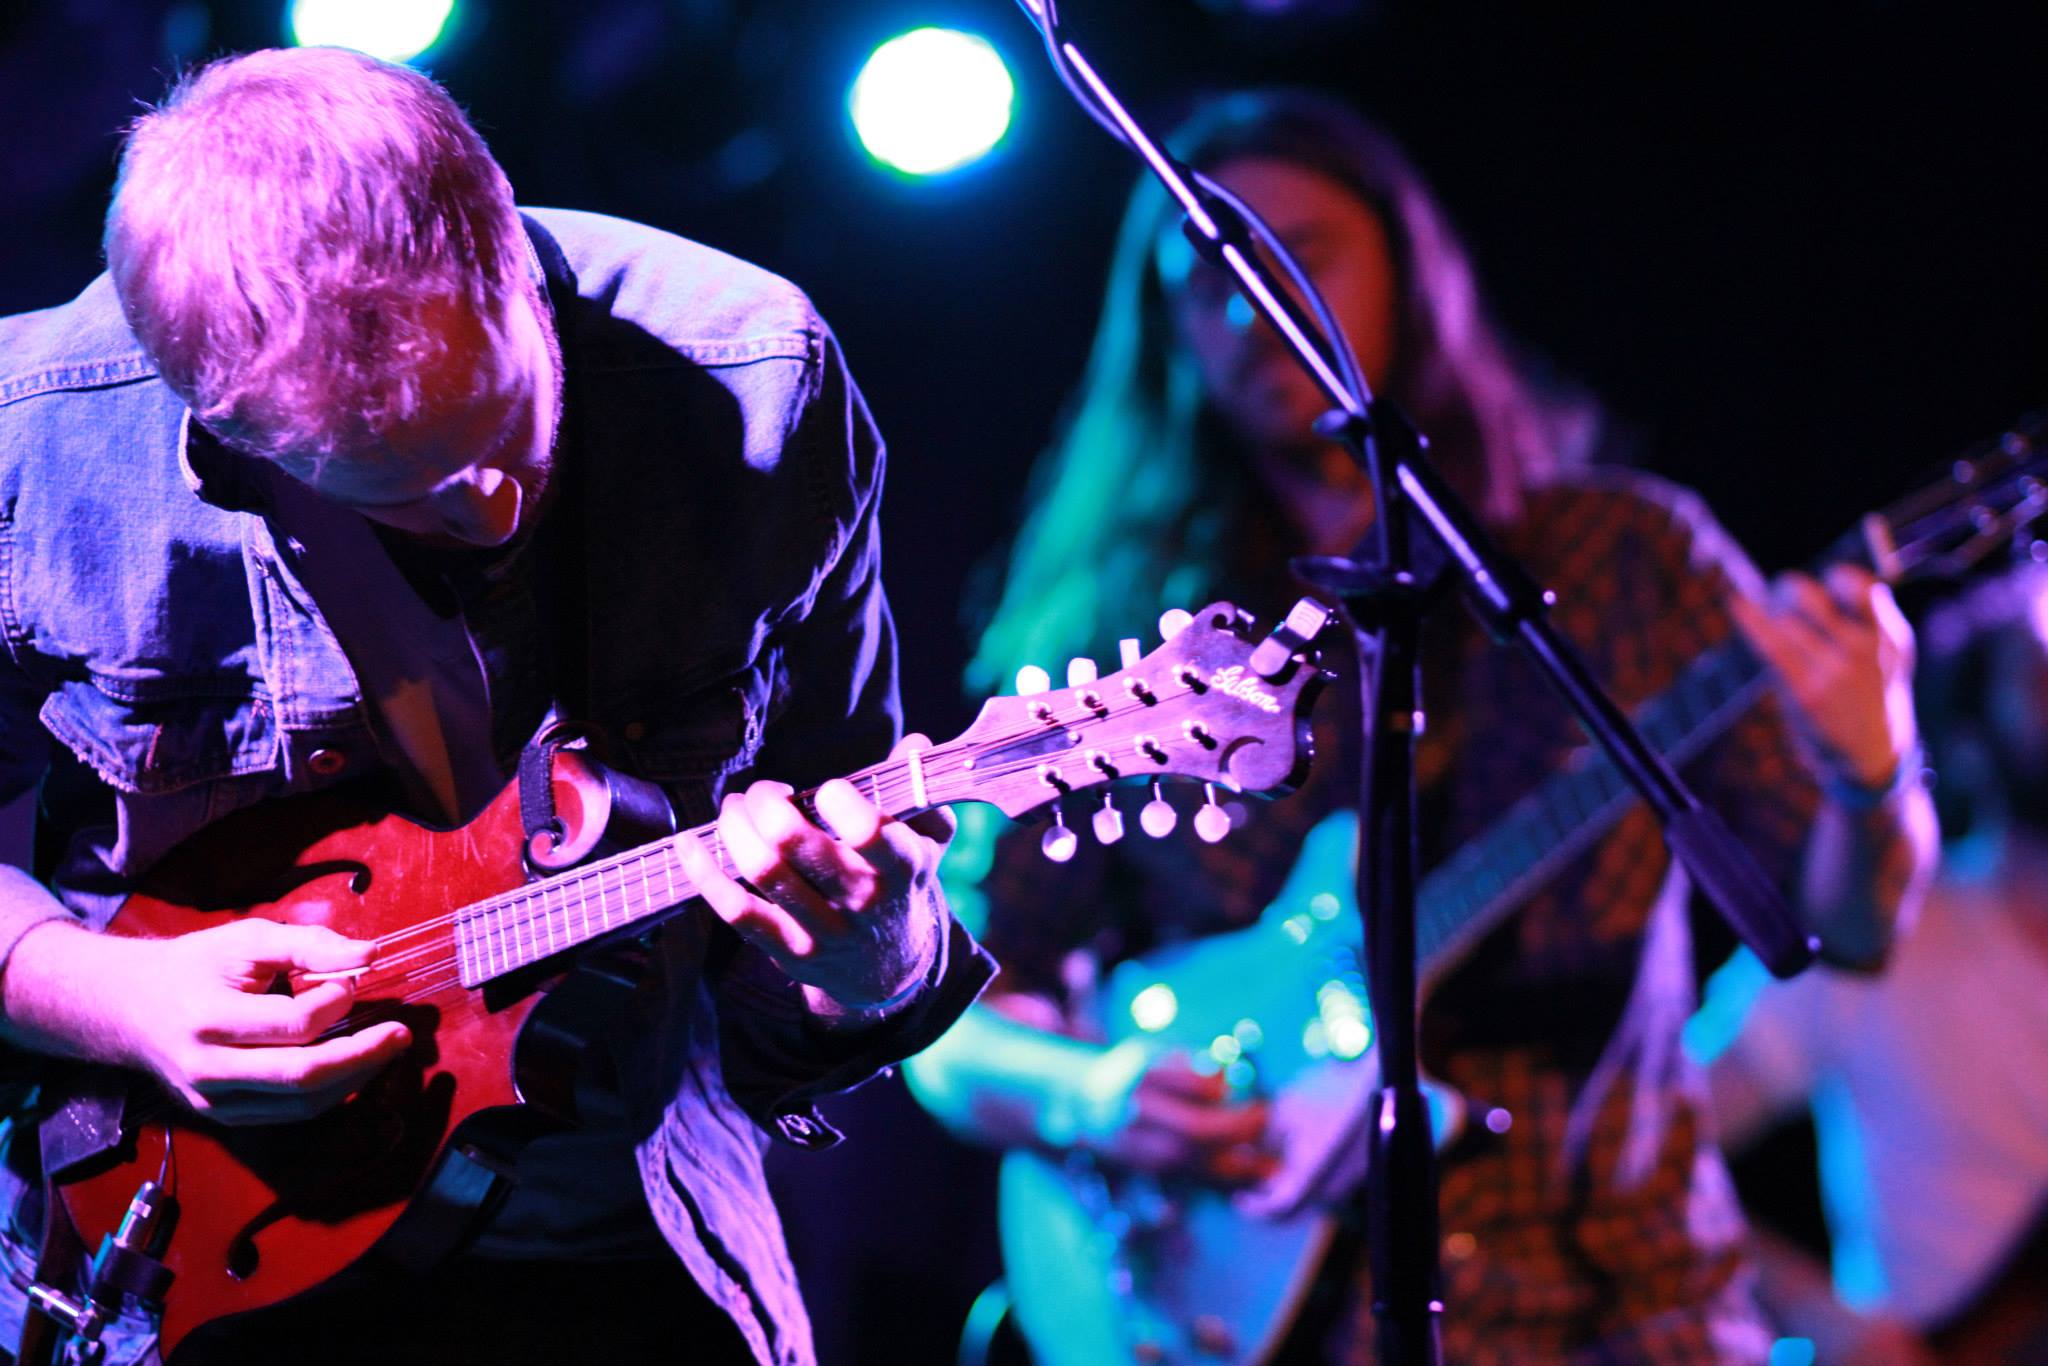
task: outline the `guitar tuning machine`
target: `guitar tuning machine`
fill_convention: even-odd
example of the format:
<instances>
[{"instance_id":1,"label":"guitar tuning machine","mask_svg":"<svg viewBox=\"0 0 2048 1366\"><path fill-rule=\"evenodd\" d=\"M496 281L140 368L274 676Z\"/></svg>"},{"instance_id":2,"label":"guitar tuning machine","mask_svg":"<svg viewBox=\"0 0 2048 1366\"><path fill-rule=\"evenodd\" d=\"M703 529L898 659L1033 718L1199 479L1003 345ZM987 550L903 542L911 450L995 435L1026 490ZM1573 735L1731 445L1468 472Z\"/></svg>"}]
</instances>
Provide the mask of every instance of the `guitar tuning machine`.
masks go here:
<instances>
[{"instance_id":1,"label":"guitar tuning machine","mask_svg":"<svg viewBox=\"0 0 2048 1366\"><path fill-rule=\"evenodd\" d=\"M1115 806L1111 794L1104 792L1102 806L1092 816L1092 827L1097 840L1104 845L1112 845L1122 839L1125 833L1125 826L1122 814Z\"/></svg>"},{"instance_id":2,"label":"guitar tuning machine","mask_svg":"<svg viewBox=\"0 0 2048 1366\"><path fill-rule=\"evenodd\" d=\"M1101 692L1093 686L1100 677L1098 667L1093 659L1085 656L1077 656L1069 661L1067 669L1067 683L1069 688L1078 690L1075 700L1082 710L1105 715L1107 710Z\"/></svg>"},{"instance_id":3,"label":"guitar tuning machine","mask_svg":"<svg viewBox=\"0 0 2048 1366\"><path fill-rule=\"evenodd\" d=\"M1216 801L1214 783L1205 783L1205 803L1195 816L1194 825L1197 836L1206 843L1214 844L1220 842L1230 832L1231 822L1228 815Z\"/></svg>"},{"instance_id":4,"label":"guitar tuning machine","mask_svg":"<svg viewBox=\"0 0 2048 1366\"><path fill-rule=\"evenodd\" d=\"M1055 863L1065 863L1073 858L1078 848L1079 840L1075 832L1066 826L1061 803L1055 801L1052 806L1053 825L1045 831L1041 839L1041 851L1044 857Z\"/></svg>"},{"instance_id":5,"label":"guitar tuning machine","mask_svg":"<svg viewBox=\"0 0 2048 1366\"><path fill-rule=\"evenodd\" d=\"M1045 669L1036 665L1025 665L1018 670L1016 677L1016 692L1019 697L1036 697L1048 692L1051 686L1051 678ZM1042 700L1032 704L1029 709L1030 716L1042 723L1051 723L1054 718L1054 710L1050 704Z\"/></svg>"},{"instance_id":6,"label":"guitar tuning machine","mask_svg":"<svg viewBox=\"0 0 2048 1366\"><path fill-rule=\"evenodd\" d=\"M1147 836L1157 839L1167 837L1177 826L1178 814L1174 807L1164 799L1160 783L1155 780L1152 785L1152 797L1141 810L1139 819L1140 827Z\"/></svg>"}]
</instances>

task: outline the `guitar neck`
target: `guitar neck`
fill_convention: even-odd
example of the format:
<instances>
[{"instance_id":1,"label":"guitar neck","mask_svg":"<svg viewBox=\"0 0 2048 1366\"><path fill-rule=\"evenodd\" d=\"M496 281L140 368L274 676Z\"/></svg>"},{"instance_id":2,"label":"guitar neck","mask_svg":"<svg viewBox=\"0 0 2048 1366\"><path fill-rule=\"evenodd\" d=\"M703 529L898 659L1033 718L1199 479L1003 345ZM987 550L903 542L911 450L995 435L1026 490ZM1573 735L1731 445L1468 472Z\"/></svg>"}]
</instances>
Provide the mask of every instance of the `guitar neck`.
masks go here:
<instances>
[{"instance_id":1,"label":"guitar neck","mask_svg":"<svg viewBox=\"0 0 2048 1366\"><path fill-rule=\"evenodd\" d=\"M2035 413L1996 438L1942 464L1935 478L1910 495L1863 519L1833 544L1814 569L1838 562L1858 563L1893 585L1920 580L1957 580L1990 557L2005 552L2048 514L2048 415ZM1592 751L1583 762L1555 775L1513 808L1494 828L1462 847L1418 888L1418 955L1425 983L1439 980L1460 957L1549 876L1583 851L1631 806L1634 794L1602 753ZM1764 689L1764 667L1739 636L1698 659L1669 690L1644 708L1635 720L1648 742L1675 764L1683 764L1743 714Z\"/></svg>"},{"instance_id":2,"label":"guitar neck","mask_svg":"<svg viewBox=\"0 0 2048 1366\"><path fill-rule=\"evenodd\" d=\"M678 847L684 839L699 838L728 875L739 875L713 822L586 864L461 908L454 917L461 984L472 989L551 957L609 936L648 927L676 912L700 893L685 871ZM960 797L936 770L948 759L948 747L937 747L883 762L848 775L848 779L889 817L903 819ZM793 798L800 810L816 820L815 788Z\"/></svg>"},{"instance_id":3,"label":"guitar neck","mask_svg":"<svg viewBox=\"0 0 2048 1366\"><path fill-rule=\"evenodd\" d=\"M1426 878L1418 890L1417 958L1425 981L1435 982L1535 889L1604 834L1632 805L1637 795L1601 750L1589 749L1581 761L1553 775L1486 832L1461 847ZM1648 744L1674 765L1684 765L1748 711L1766 688L1766 667L1738 633L1697 658L1667 690L1644 705L1633 719ZM1910 498L1846 531L1811 567L1817 575L1836 563L1852 563L1892 581L1953 570L1952 560L1936 556L1928 547L1938 539L1929 525L1945 525L1957 516L1946 494Z\"/></svg>"},{"instance_id":4,"label":"guitar neck","mask_svg":"<svg viewBox=\"0 0 2048 1366\"><path fill-rule=\"evenodd\" d=\"M1533 891L1610 828L1636 799L1632 787L1600 750L1590 748L1580 761L1551 776L1482 835L1467 842L1425 878L1418 890L1417 949L1425 982L1440 980L1458 960ZM1766 687L1765 666L1738 635L1696 659L1671 687L1640 709L1634 720L1647 742L1676 766L1686 763L1748 710Z\"/></svg>"}]
</instances>

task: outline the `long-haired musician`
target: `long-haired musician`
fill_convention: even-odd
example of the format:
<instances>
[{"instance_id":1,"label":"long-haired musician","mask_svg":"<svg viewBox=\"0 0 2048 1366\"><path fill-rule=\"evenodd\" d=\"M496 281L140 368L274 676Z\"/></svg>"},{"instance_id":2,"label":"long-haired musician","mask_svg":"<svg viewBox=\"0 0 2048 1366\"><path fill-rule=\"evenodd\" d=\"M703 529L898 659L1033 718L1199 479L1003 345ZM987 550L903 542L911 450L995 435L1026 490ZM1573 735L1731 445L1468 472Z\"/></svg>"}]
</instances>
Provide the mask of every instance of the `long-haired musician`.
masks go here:
<instances>
[{"instance_id":1,"label":"long-haired musician","mask_svg":"<svg viewBox=\"0 0 2048 1366\"><path fill-rule=\"evenodd\" d=\"M1745 632L1778 671L1776 691L1705 748L1688 773L1784 886L1797 888L1832 961L1874 966L1931 845L1931 815L1911 760L1910 637L1883 587L1854 570L1767 586L1694 496L1652 478L1588 462L1598 427L1589 408L1533 381L1482 308L1470 263L1424 183L1388 136L1326 99L1269 91L1212 101L1172 141L1180 156L1251 204L1304 261L1354 342L1373 387L1413 415L1447 476L1561 601L1555 618L1626 707L1680 685L1690 664ZM1424 1008L1424 1064L1467 1099L1473 1119L1443 1163L1446 1358L1462 1362L1761 1361L1768 1342L1748 1297L1739 1214L1704 1123L1701 1081L1676 1048L1692 987L1684 892L1648 814L1636 810L1566 860L1442 982ZM1058 670L1069 655L1101 655L1161 611L1225 597L1270 619L1290 601L1289 556L1348 551L1372 523L1372 497L1347 455L1311 430L1324 404L1218 272L1195 258L1161 193L1147 183L1133 197L1119 240L1092 357L1059 436L1043 459L972 673L982 686L1027 663ZM1255 923L1323 819L1353 801L1357 770L1355 685L1339 682L1319 721L1317 763L1305 790L1269 808L1227 811L1235 830L1213 846L1188 834L1198 795L1182 801L1178 834L1085 848L1064 866L1043 861L1033 829L957 846L961 879L1003 967L992 996L912 1067L919 1096L961 1134L1006 1147L1080 1153L1105 1169L1189 1175L1222 1188L1257 1188L1275 1172L1283 1097L1233 1087L1224 1055L1108 1047L1118 1031L1096 1013L1105 971L1121 961ZM1427 727L1420 746L1426 868L1481 833L1582 749L1582 736L1533 668L1449 610L1437 614L1425 656ZM1340 1253L1325 1275L1338 1285L1330 1314L1304 1314L1292 1346L1314 1360L1367 1360L1371 1325L1361 1257Z\"/></svg>"}]
</instances>

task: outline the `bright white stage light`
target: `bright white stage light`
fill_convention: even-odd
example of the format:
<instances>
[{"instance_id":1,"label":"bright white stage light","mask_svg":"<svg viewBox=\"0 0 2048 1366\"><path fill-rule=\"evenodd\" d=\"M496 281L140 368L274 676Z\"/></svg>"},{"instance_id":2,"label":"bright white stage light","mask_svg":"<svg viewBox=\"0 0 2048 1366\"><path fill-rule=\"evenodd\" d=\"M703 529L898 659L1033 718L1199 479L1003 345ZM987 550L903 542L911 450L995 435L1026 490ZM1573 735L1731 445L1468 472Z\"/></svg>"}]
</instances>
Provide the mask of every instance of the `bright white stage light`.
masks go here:
<instances>
[{"instance_id":1,"label":"bright white stage light","mask_svg":"<svg viewBox=\"0 0 2048 1366\"><path fill-rule=\"evenodd\" d=\"M955 170L985 155L1001 140L1010 126L1016 86L1002 58L985 39L962 32L928 27L906 33L882 45L871 56L854 83L850 98L850 113L863 146L878 161L910 176L928 176Z\"/></svg>"},{"instance_id":2,"label":"bright white stage light","mask_svg":"<svg viewBox=\"0 0 2048 1366\"><path fill-rule=\"evenodd\" d=\"M442 37L454 10L454 0L291 0L286 27L293 43L300 46L340 46L395 62L407 62L429 49Z\"/></svg>"}]
</instances>

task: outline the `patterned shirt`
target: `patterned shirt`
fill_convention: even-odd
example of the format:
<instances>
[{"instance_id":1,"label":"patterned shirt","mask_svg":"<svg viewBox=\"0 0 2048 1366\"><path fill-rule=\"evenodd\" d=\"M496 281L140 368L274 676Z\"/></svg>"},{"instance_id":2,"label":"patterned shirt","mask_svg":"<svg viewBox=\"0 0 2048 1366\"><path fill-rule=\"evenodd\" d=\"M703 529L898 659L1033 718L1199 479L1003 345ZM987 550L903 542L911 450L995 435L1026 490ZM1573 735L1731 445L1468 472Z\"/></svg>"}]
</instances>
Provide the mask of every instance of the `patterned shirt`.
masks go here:
<instances>
[{"instance_id":1,"label":"patterned shirt","mask_svg":"<svg viewBox=\"0 0 2048 1366\"><path fill-rule=\"evenodd\" d=\"M1426 999L1423 1063L1490 1119L1445 1152L1441 1164L1446 1359L1470 1363L1710 1362L1762 1359L1769 1340L1748 1301L1740 1215L1721 1159L1705 1131L1701 1081L1677 1046L1694 995L1685 897L1653 818L1638 804L1486 936ZM1253 813L1223 843L1130 839L1056 867L1039 857L1035 830L1005 834L987 879L987 944L1003 965L997 990L1051 998L1082 1033L1090 984L1103 967L1162 943L1248 926L1281 888L1306 833L1357 793L1357 687L1348 645L1333 652L1339 676L1317 708L1315 768L1302 791ZM1623 707L1632 712L1735 633L1725 602L1735 585L1755 586L1756 572L1693 495L1638 474L1604 470L1532 492L1524 516L1500 541L1560 598L1552 618ZM1588 742L1523 653L1492 645L1460 610L1435 615L1423 659L1429 727L1419 747L1425 873L1581 752ZM1683 770L1703 801L1719 810L1779 885L1795 887L1821 793L1773 695L1767 693ZM1369 1301L1359 1258L1331 1359L1371 1361ZM1286 586L1250 584L1235 601L1268 621L1286 609ZM1903 886L1904 840L1885 834L1884 880Z\"/></svg>"}]
</instances>

